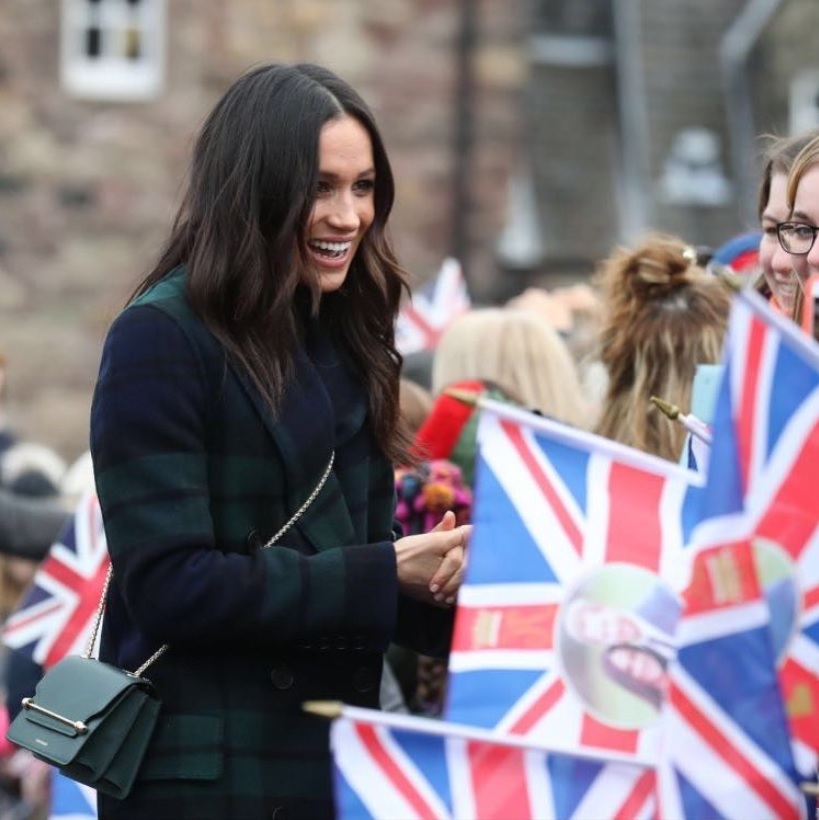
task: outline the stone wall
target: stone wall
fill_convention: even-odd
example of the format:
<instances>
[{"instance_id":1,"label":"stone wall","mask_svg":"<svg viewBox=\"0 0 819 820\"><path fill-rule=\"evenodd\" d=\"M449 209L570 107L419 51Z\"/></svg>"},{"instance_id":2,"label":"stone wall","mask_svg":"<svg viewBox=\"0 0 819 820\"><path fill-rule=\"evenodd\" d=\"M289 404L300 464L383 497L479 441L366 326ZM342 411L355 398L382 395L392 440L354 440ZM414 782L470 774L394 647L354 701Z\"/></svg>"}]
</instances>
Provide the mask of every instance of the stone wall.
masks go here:
<instances>
[{"instance_id":1,"label":"stone wall","mask_svg":"<svg viewBox=\"0 0 819 820\"><path fill-rule=\"evenodd\" d=\"M5 0L0 21L0 349L9 358L7 416L22 435L54 446L68 460L86 448L89 405L104 331L141 274L151 265L177 203L192 138L199 123L231 79L254 62L310 60L327 64L351 81L376 110L395 168L399 191L392 232L402 258L419 283L433 275L450 248L453 209L452 178L459 3L452 0L168 0L169 55L165 93L148 103L107 103L80 101L66 96L59 87L59 3L49 0ZM516 88L522 77L519 43L527 3L520 0L480 4L474 65L476 112L468 211L469 255L464 261L477 289L488 287L494 274L492 247L504 218L503 188L518 137Z\"/></svg>"},{"instance_id":2,"label":"stone wall","mask_svg":"<svg viewBox=\"0 0 819 820\"><path fill-rule=\"evenodd\" d=\"M585 276L623 235L623 126L614 60L580 69L534 62L529 49L534 13L557 9L556 0L473 0L476 31L472 67L473 128L461 202L455 192L458 81L457 56L463 1L451 0L168 0L169 51L165 91L147 103L95 103L69 98L59 86L59 4L53 0L5 0L0 21L0 349L9 359L8 415L22 435L49 443L70 459L86 447L89 403L105 329L141 274L151 265L174 211L193 136L199 123L230 81L252 63L309 60L327 64L351 81L376 110L394 166L399 193L391 229L399 254L418 285L433 275L453 246L456 224L463 222L465 246L462 259L476 301L506 296L535 280L550 285L564 276ZM631 32L643 70L646 144L640 158L648 227L674 231L694 242L717 243L743 227L735 202L720 207L688 208L664 202L657 192L665 159L677 132L690 125L705 125L720 136L724 171L730 176L733 164L718 59L719 40L748 0L636 0L639 30ZM758 131L786 131L788 84L795 71L815 61L812 39L819 17L817 0L784 0L748 64ZM514 170L532 173L538 199L540 235L547 256L541 266L517 276L498 269L495 246L510 214L508 178ZM575 24L583 16L563 0L560 6Z\"/></svg>"}]
</instances>

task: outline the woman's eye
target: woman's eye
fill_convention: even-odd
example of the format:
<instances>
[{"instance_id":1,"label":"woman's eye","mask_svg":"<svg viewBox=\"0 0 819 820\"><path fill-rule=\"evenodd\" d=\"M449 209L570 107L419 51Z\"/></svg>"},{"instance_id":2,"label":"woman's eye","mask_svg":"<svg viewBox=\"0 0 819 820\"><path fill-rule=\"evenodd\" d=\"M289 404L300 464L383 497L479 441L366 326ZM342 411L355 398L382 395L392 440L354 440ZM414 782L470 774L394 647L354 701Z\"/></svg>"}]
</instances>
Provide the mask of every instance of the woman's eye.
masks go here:
<instances>
[{"instance_id":1,"label":"woman's eye","mask_svg":"<svg viewBox=\"0 0 819 820\"><path fill-rule=\"evenodd\" d=\"M331 191L331 187L329 183L323 181L319 181L317 185L316 190L318 196L325 195Z\"/></svg>"},{"instance_id":2,"label":"woman's eye","mask_svg":"<svg viewBox=\"0 0 819 820\"><path fill-rule=\"evenodd\" d=\"M374 180L370 179L366 179L364 180L360 180L355 184L355 188L356 192L363 193L367 193L371 192L374 188Z\"/></svg>"},{"instance_id":3,"label":"woman's eye","mask_svg":"<svg viewBox=\"0 0 819 820\"><path fill-rule=\"evenodd\" d=\"M812 226L806 225L804 224L794 225L794 233L801 239L807 239L812 238L816 229Z\"/></svg>"}]
</instances>

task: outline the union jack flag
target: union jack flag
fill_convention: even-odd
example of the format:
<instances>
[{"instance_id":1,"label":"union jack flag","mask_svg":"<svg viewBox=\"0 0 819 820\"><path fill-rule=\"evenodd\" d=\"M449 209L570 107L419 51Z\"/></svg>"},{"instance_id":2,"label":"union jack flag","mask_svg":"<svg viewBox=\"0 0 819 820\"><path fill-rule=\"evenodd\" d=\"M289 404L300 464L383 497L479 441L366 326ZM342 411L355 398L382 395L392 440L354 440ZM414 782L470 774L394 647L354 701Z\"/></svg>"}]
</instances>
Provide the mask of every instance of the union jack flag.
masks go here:
<instances>
[{"instance_id":1,"label":"union jack flag","mask_svg":"<svg viewBox=\"0 0 819 820\"><path fill-rule=\"evenodd\" d=\"M442 334L455 319L470 308L471 303L466 284L459 262L452 258L446 258L432 283L414 295L411 301L403 306L398 317L396 327L396 345L400 353L405 355L435 348Z\"/></svg>"},{"instance_id":2,"label":"union jack flag","mask_svg":"<svg viewBox=\"0 0 819 820\"><path fill-rule=\"evenodd\" d=\"M93 820L97 819L96 800L97 791L90 787L71 780L55 769L53 772L51 788L52 794L51 808L49 820Z\"/></svg>"},{"instance_id":3,"label":"union jack flag","mask_svg":"<svg viewBox=\"0 0 819 820\"><path fill-rule=\"evenodd\" d=\"M681 603L671 587L681 587L683 548L696 519L703 477L678 465L506 406L485 402L480 417L474 524L466 579L460 591L449 668L447 719L549 743L560 751L617 752L647 761L657 752L659 708L626 687L615 666L623 659L608 652L611 645L634 640L650 644L666 662L673 645L673 632Z\"/></svg>"},{"instance_id":4,"label":"union jack flag","mask_svg":"<svg viewBox=\"0 0 819 820\"><path fill-rule=\"evenodd\" d=\"M691 584L685 594L685 608L677 629L678 653L669 668L667 695L663 709L664 740L659 775L660 815L664 817L705 818L803 818L807 804L800 792L790 744L788 724L779 687L769 624L769 612L759 581L753 550L749 540L700 550L696 554Z\"/></svg>"},{"instance_id":5,"label":"union jack flag","mask_svg":"<svg viewBox=\"0 0 819 820\"><path fill-rule=\"evenodd\" d=\"M689 433L687 434L684 446L684 458L687 468L707 475L710 455L710 445L701 439Z\"/></svg>"},{"instance_id":6,"label":"union jack flag","mask_svg":"<svg viewBox=\"0 0 819 820\"><path fill-rule=\"evenodd\" d=\"M108 569L109 561L101 512L95 494L86 494L80 501L72 518L36 572L31 586L17 609L8 618L3 628L3 644L26 654L45 668L51 667L66 655L82 653L86 649Z\"/></svg>"},{"instance_id":7,"label":"union jack flag","mask_svg":"<svg viewBox=\"0 0 819 820\"><path fill-rule=\"evenodd\" d=\"M816 487L819 480L819 346L792 324L775 315L758 295L743 292L735 298L730 320L726 356L726 373L716 405L710 473L703 506L703 521L692 537L698 547L746 539L753 544L764 590L772 606L771 628L780 681L788 713L797 766L804 774L814 772L819 741L819 584L819 518Z\"/></svg>"},{"instance_id":8,"label":"union jack flag","mask_svg":"<svg viewBox=\"0 0 819 820\"><path fill-rule=\"evenodd\" d=\"M360 820L367 818L431 819L476 818L487 820L602 817L601 806L622 805L622 818L650 818L654 772L627 762L605 764L582 756L569 757L526 746L518 741L435 720L393 715L346 707L342 717L335 719L331 730L337 817L341 820ZM642 779L642 791L634 797L633 780Z\"/></svg>"}]
</instances>

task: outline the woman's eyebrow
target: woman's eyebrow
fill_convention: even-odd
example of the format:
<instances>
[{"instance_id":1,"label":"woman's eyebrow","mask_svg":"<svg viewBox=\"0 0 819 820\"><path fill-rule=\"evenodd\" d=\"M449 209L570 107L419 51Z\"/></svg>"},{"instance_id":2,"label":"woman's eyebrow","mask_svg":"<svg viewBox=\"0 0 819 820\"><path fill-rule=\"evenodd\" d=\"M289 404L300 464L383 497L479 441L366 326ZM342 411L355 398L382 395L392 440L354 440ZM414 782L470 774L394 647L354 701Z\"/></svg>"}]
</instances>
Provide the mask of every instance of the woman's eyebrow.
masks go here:
<instances>
[{"instance_id":1,"label":"woman's eyebrow","mask_svg":"<svg viewBox=\"0 0 819 820\"><path fill-rule=\"evenodd\" d=\"M813 219L809 215L803 211L794 211L791 215L791 219L799 219L804 220L807 222L813 223Z\"/></svg>"},{"instance_id":2,"label":"woman's eyebrow","mask_svg":"<svg viewBox=\"0 0 819 820\"><path fill-rule=\"evenodd\" d=\"M330 171L321 171L320 169L319 174L320 177L331 180L336 180L340 179L340 175ZM359 179L361 178L375 175L375 168L369 168L359 173L356 178Z\"/></svg>"}]
</instances>

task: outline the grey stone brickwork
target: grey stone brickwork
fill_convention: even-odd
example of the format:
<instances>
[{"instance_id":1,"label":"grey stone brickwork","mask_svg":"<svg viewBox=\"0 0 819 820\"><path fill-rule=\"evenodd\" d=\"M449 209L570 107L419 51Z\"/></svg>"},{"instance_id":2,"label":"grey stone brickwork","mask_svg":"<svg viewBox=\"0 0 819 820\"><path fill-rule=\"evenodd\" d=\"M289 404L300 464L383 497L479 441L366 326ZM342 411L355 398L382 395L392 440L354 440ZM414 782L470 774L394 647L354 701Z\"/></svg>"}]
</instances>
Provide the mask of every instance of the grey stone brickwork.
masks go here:
<instances>
[{"instance_id":1,"label":"grey stone brickwork","mask_svg":"<svg viewBox=\"0 0 819 820\"><path fill-rule=\"evenodd\" d=\"M234 76L257 62L308 60L327 64L351 81L376 110L395 168L399 192L392 232L403 262L418 283L434 274L449 250L452 213L451 184L459 4L453 0L168 0L169 51L165 92L146 103L88 102L68 97L59 87L59 3L49 0L5 0L0 18L0 348L9 359L9 417L23 435L54 445L66 459L85 449L90 401L104 330L156 253L176 204L193 134L209 108ZM503 188L514 149L518 112L516 88L522 80L520 41L525 2L484 3L474 60L477 113L472 174L469 181L470 272L485 283L493 278L493 242L503 221Z\"/></svg>"},{"instance_id":2,"label":"grey stone brickwork","mask_svg":"<svg viewBox=\"0 0 819 820\"><path fill-rule=\"evenodd\" d=\"M473 130L462 204L456 202L453 188L456 133L457 50L463 0L168 0L169 53L165 91L147 103L87 102L68 97L59 87L59 4L53 0L4 0L0 21L0 348L9 358L9 416L23 435L52 444L68 459L85 449L90 398L104 330L158 250L178 198L191 142L199 122L233 77L256 62L310 60L327 64L351 81L376 110L394 165L399 193L392 228L399 254L417 284L431 277L452 247L456 208L460 208L467 240L463 261L476 300L489 301L534 281L549 285L562 276L588 276L597 260L624 238L624 135L634 123L624 122L614 58L580 68L534 60L530 46L536 17L546 26L558 18L548 0L474 0ZM667 155L681 129L704 125L720 138L720 159L731 182L733 156L718 62L719 40L748 0L632 0L639 26L629 33L642 73L645 145L637 159L647 227L673 231L695 242L715 244L744 227L735 201L708 208L669 204L659 193ZM757 129L783 133L788 127L787 87L795 71L818 60L812 43L819 19L818 0L786 0L753 51L748 69ZM501 271L496 256L497 241L509 218L509 175L522 170L534 179L544 258L529 271ZM608 24L594 2L569 2L562 20L579 31L589 20L598 36Z\"/></svg>"}]
</instances>

